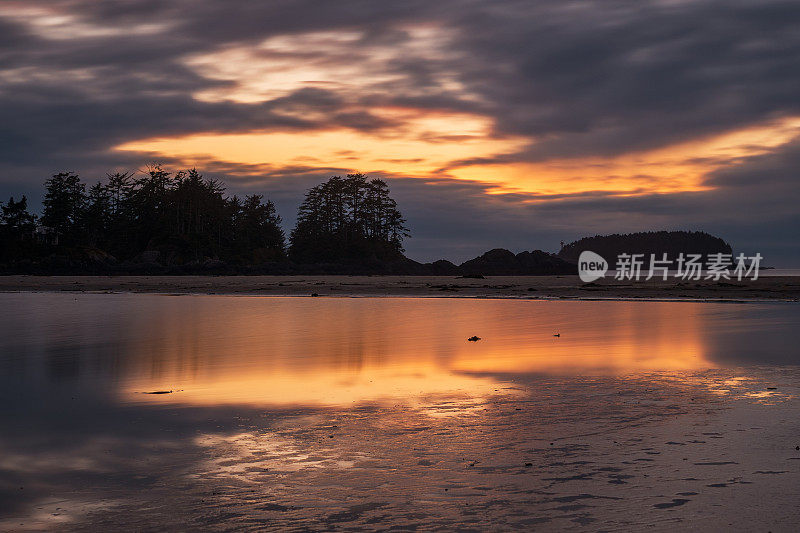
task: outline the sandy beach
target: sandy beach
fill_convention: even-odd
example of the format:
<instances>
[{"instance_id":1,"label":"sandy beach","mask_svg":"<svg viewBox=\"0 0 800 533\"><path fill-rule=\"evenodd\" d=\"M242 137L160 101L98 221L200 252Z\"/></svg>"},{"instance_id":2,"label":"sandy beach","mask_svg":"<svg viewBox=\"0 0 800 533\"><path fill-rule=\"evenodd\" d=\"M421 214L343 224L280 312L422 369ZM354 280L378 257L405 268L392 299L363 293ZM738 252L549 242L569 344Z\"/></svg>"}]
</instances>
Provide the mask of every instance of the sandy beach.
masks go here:
<instances>
[{"instance_id":1,"label":"sandy beach","mask_svg":"<svg viewBox=\"0 0 800 533\"><path fill-rule=\"evenodd\" d=\"M343 296L470 297L484 298L571 299L630 299L738 301L795 301L800 299L800 277L761 277L754 281L709 280L685 281L676 280L622 281L607 278L586 284L576 276L490 276L480 279L445 276L0 276L0 292L30 291L55 292L121 292L177 294L208 294L290 296Z\"/></svg>"},{"instance_id":2,"label":"sandy beach","mask_svg":"<svg viewBox=\"0 0 800 533\"><path fill-rule=\"evenodd\" d=\"M116 425L92 439L79 435L41 462L28 437L4 448L4 461L14 465L30 465L16 479L25 488L14 493L12 512L0 517L0 529L23 531L173 531L189 529L212 531L450 530L501 531L795 531L800 517L796 500L800 461L797 413L798 375L755 370L745 374L725 370L686 374L657 373L648 376L566 379L555 377L509 377L487 398L468 393L447 397L429 397L419 404L363 405L351 409L291 408L282 410L246 408L190 409L156 403L131 430ZM80 458L89 466L71 466Z\"/></svg>"}]
</instances>

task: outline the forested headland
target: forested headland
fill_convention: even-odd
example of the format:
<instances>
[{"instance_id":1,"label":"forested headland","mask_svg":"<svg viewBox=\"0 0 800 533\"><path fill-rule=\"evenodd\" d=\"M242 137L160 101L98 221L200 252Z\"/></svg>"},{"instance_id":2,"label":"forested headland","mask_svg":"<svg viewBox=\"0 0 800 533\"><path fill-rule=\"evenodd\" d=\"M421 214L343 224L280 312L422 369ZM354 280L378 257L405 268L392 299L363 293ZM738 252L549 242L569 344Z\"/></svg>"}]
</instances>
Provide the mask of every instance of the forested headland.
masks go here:
<instances>
[{"instance_id":1,"label":"forested headland","mask_svg":"<svg viewBox=\"0 0 800 533\"><path fill-rule=\"evenodd\" d=\"M301 265L328 265L328 269L366 267L403 262L403 240L410 234L385 181L358 174L333 177L308 191L300 207L296 223L287 240L274 204L262 195L228 196L221 181L203 176L195 169L170 172L156 165L141 175L114 173L89 187L75 172L61 172L46 180L41 217L29 212L27 197L10 198L0 213L0 261L5 272L78 273L146 271L174 273L201 271L262 271L289 272Z\"/></svg>"},{"instance_id":2,"label":"forested headland","mask_svg":"<svg viewBox=\"0 0 800 533\"><path fill-rule=\"evenodd\" d=\"M613 263L620 254L642 254L648 265L651 255L660 258L665 253L669 259L674 260L681 254L698 254L704 257L715 253L732 254L732 248L727 242L720 238L701 231L652 231L626 234L597 235L592 237L586 237L562 246L557 256L569 262L576 263L582 251L589 250L595 252Z\"/></svg>"},{"instance_id":3,"label":"forested headland","mask_svg":"<svg viewBox=\"0 0 800 533\"><path fill-rule=\"evenodd\" d=\"M89 186L75 172L59 172L45 181L41 216L30 212L27 197L0 202L0 274L399 274L422 275L526 275L575 274L577 257L586 248L611 258L620 253L728 252L731 247L721 239L702 232L658 232L588 237L562 246L558 255L538 250L515 254L499 247L458 265L444 259L423 264L404 257L404 244L411 232L386 182L357 173L332 177L307 191L298 209L296 224L286 236L274 203L260 194L227 196L224 184L193 169L171 172L157 165L142 173L113 173Z\"/></svg>"}]
</instances>

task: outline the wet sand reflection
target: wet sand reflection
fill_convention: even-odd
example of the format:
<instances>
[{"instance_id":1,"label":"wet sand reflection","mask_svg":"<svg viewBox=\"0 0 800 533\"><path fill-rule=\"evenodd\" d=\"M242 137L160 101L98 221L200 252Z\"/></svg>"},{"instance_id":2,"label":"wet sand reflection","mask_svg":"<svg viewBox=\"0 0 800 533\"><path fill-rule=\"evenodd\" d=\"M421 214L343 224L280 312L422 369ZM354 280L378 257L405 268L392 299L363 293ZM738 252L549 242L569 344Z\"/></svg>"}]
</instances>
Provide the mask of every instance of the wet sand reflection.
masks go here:
<instances>
[{"instance_id":1,"label":"wet sand reflection","mask_svg":"<svg viewBox=\"0 0 800 533\"><path fill-rule=\"evenodd\" d=\"M349 405L357 402L422 398L432 395L467 393L476 397L488 394L499 386L492 373L624 374L653 370L694 370L716 366L706 359L701 332L705 326L701 304L673 304L617 302L552 302L473 300L455 302L444 299L366 299L218 298L192 298L190 320L165 308L136 325L148 334L131 333L142 340L127 348L123 395L127 400L211 405L224 403L312 405ZM142 391L176 391L170 395L141 395ZM473 333L482 336L480 342L466 342Z\"/></svg>"},{"instance_id":2,"label":"wet sand reflection","mask_svg":"<svg viewBox=\"0 0 800 533\"><path fill-rule=\"evenodd\" d=\"M732 521L754 530L762 518L736 513L758 497L774 531L800 520L794 504L798 475L796 399L800 389L794 333L800 314L797 307L653 302L551 302L432 299L343 299L129 295L3 294L0 373L0 530L179 530L383 528L426 529L568 528L637 530L654 523L714 530ZM725 517L719 517L720 491L726 491Z\"/></svg>"}]
</instances>

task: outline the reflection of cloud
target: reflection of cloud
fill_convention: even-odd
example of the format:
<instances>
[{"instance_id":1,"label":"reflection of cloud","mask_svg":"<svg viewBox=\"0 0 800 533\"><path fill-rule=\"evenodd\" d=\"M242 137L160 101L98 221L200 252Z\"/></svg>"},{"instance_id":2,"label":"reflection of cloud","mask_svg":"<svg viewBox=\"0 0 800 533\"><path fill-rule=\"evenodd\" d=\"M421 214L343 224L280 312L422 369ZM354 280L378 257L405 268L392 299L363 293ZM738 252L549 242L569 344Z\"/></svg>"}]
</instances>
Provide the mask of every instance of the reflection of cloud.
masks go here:
<instances>
[{"instance_id":1,"label":"reflection of cloud","mask_svg":"<svg viewBox=\"0 0 800 533\"><path fill-rule=\"evenodd\" d=\"M531 502L531 490L551 493L553 478L573 479L579 466L598 490L609 490L606 463L625 465L631 453L675 439L675 428L691 433L694 424L706 427L715 407L738 406L707 401L716 388L726 387L752 402L779 400L781 394L762 394L777 379L789 394L794 392L785 364L770 369L707 369L729 361L763 364L798 355L789 348L798 309L790 304L752 305L646 302L550 302L436 299L343 299L28 293L3 295L2 320L10 334L0 339L0 404L11 407L0 411L0 515L18 519L0 523L0 529L18 529L21 521L36 531L59 525L101 529L201 529L251 518L283 530L307 523L314 527L359 500L386 496L392 518L412 511L408 524L419 524L419 506L406 503L421 494L439 494L423 511L441 527L439 502L458 493L473 508L483 505L492 521L509 514L509 505L498 506L496 494L503 493L523 515L552 511L553 499ZM184 392L160 396L139 395L133 403L128 389L165 383L188 384ZM786 403L786 409L762 411L776 420L791 419L797 407ZM325 394L336 407L305 407L298 398L318 399ZM785 459L756 449L754 464ZM457 504L453 526L463 522L463 505ZM720 427L732 427L742 419L737 413ZM578 454L586 460L580 465L563 459ZM652 468L655 477L663 467L655 463L634 468ZM70 372L51 372L67 360ZM660 422L683 414L671 428ZM484 340L469 344L466 337L478 333ZM775 436L786 435L785 426L774 425ZM709 457L705 445L692 452ZM198 280L198 291L214 280ZM731 454L726 444L713 453ZM575 495L570 483L562 496ZM474 486L492 487L479 495ZM456 487L445 497L442 487Z\"/></svg>"},{"instance_id":2,"label":"reflection of cloud","mask_svg":"<svg viewBox=\"0 0 800 533\"><path fill-rule=\"evenodd\" d=\"M353 461L342 461L318 454L313 455L298 442L275 433L253 433L247 432L230 435L222 435L215 433L202 434L195 438L196 445L213 450L215 457L203 465L205 476L231 478L247 483L251 481L253 471L261 472L272 471L280 474L294 472L309 468L343 469L353 466Z\"/></svg>"},{"instance_id":3,"label":"reflection of cloud","mask_svg":"<svg viewBox=\"0 0 800 533\"><path fill-rule=\"evenodd\" d=\"M305 368L301 370L276 370L249 366L242 368L223 368L210 375L188 377L176 368L167 369L156 379L145 376L131 377L127 390L123 394L126 401L162 404L189 405L284 405L333 406L370 403L391 403L403 401L415 406L427 404L433 398L445 395L470 395L487 396L498 386L492 379L454 373L447 368L414 361L404 364L385 367L368 365L362 366L356 371ZM180 385L180 390L168 395L153 395L141 394L142 390L167 389Z\"/></svg>"},{"instance_id":4,"label":"reflection of cloud","mask_svg":"<svg viewBox=\"0 0 800 533\"><path fill-rule=\"evenodd\" d=\"M111 511L127 502L105 498L101 500L83 499L61 495L57 497L46 497L27 503L31 510L28 514L6 519L0 518L0 528L6 531L22 532L27 531L36 532L68 529L77 527L87 515Z\"/></svg>"},{"instance_id":5,"label":"reflection of cloud","mask_svg":"<svg viewBox=\"0 0 800 533\"><path fill-rule=\"evenodd\" d=\"M192 297L192 319L187 322L179 312L187 298L166 299L163 309L136 326L133 336L139 328L155 333L150 340L129 347L122 396L127 402L184 405L314 405L341 406L403 402L419 407L448 395L487 398L499 387L491 374L635 374L647 371L697 370L716 366L707 359L703 338L704 316L699 304L679 304L612 302L540 302L415 299L323 299L218 297ZM464 340L477 330L485 339L475 345ZM140 394L152 390L176 390L173 394L156 395ZM552 332L564 330L563 338L553 339Z\"/></svg>"}]
</instances>

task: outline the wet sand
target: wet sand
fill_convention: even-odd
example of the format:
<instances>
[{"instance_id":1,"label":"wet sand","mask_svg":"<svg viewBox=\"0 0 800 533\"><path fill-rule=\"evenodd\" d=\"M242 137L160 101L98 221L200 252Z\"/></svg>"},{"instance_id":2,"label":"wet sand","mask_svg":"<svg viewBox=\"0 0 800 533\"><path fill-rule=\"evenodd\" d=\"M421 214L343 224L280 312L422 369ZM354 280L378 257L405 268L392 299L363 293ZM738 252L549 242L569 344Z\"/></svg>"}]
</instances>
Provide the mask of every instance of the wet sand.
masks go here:
<instances>
[{"instance_id":1,"label":"wet sand","mask_svg":"<svg viewBox=\"0 0 800 533\"><path fill-rule=\"evenodd\" d=\"M752 531L795 532L800 521L800 360L794 340L796 303L749 304L468 300L423 299L405 303L400 299L167 297L129 294L4 294L0 370L0 531L411 531ZM616 317L610 307L623 307L621 338L638 340L630 345L581 334ZM290 329L322 309L320 328ZM551 334L566 306L565 316L587 313ZM369 336L364 331L373 323L389 325ZM626 353L631 365L607 365ZM284 344L276 343L277 333L288 328ZM471 332L484 337L479 343L466 341ZM526 308L517 314L502 314L509 307ZM290 314L293 305L311 314ZM457 313L474 306L466 320ZM309 336L325 342L302 344ZM520 345L501 343L504 335ZM448 352L449 338L459 345Z\"/></svg>"},{"instance_id":2,"label":"wet sand","mask_svg":"<svg viewBox=\"0 0 800 533\"><path fill-rule=\"evenodd\" d=\"M31 509L0 521L0 528L16 530L120 531L231 530L321 531L394 529L398 530L677 531L796 531L800 510L796 504L800 482L800 424L797 415L800 380L797 372L712 370L698 373L655 373L646 376L572 378L512 376L488 398L480 399L468 395L426 398L425 405L363 405L351 408L202 410L154 408L148 416L167 421L171 430L151 441L138 441L122 432L98 442L76 440L44 461L29 449L6 450L3 461L26 465L24 491L39 495ZM126 477L114 474L124 465Z\"/></svg>"},{"instance_id":3,"label":"wet sand","mask_svg":"<svg viewBox=\"0 0 800 533\"><path fill-rule=\"evenodd\" d=\"M624 281L604 279L586 285L576 276L487 276L484 280L449 276L84 276L0 276L0 292L29 291L124 292L181 294L233 294L286 296L290 295L349 296L468 297L548 299L555 298L582 299L637 299L761 301L765 300L796 301L800 298L800 277L761 277L754 281L714 280L682 281L678 280Z\"/></svg>"}]
</instances>

